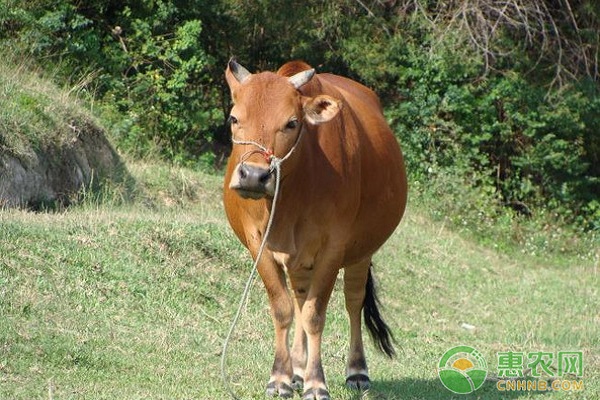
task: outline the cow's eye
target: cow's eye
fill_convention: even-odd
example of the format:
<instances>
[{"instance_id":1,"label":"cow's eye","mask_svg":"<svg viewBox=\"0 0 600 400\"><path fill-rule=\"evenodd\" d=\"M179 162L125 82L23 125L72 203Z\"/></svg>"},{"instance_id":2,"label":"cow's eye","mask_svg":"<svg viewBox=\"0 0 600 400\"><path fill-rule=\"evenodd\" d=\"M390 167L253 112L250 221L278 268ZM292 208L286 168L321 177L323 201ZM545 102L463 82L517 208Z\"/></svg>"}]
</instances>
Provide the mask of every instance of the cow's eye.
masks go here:
<instances>
[{"instance_id":1,"label":"cow's eye","mask_svg":"<svg viewBox=\"0 0 600 400\"><path fill-rule=\"evenodd\" d=\"M297 119L292 119L286 124L285 128L288 130L292 130L296 128L298 128L297 127L299 123Z\"/></svg>"},{"instance_id":2,"label":"cow's eye","mask_svg":"<svg viewBox=\"0 0 600 400\"><path fill-rule=\"evenodd\" d=\"M238 119L235 116L231 115L230 115L227 122L228 122L229 125L234 125L238 123Z\"/></svg>"}]
</instances>

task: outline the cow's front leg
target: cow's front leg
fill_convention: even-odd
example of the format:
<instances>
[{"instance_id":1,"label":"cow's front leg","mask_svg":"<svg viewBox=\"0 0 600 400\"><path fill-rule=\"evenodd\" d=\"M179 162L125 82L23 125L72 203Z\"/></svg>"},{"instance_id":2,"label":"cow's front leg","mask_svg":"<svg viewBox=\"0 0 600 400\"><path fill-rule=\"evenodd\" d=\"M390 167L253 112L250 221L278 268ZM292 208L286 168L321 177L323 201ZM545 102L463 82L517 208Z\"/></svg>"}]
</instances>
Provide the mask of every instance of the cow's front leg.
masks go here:
<instances>
[{"instance_id":1,"label":"cow's front leg","mask_svg":"<svg viewBox=\"0 0 600 400\"><path fill-rule=\"evenodd\" d=\"M283 398L289 398L293 396L292 381L292 366L288 342L289 329L293 319L293 305L287 289L286 280L283 270L273 261L262 263L259 272L264 283L269 299L272 319L274 327L274 336L275 356L270 378L266 390L267 396L273 396L277 395Z\"/></svg>"},{"instance_id":2,"label":"cow's front leg","mask_svg":"<svg viewBox=\"0 0 600 400\"><path fill-rule=\"evenodd\" d=\"M328 270L315 271L307 297L302 308L302 323L307 339L307 359L304 380L304 385L303 400L328 400L330 399L326 384L321 358L321 351L322 335L325 325L327 305L335 282L338 271L337 268ZM327 268L330 266L323 266Z\"/></svg>"},{"instance_id":3,"label":"cow's front leg","mask_svg":"<svg viewBox=\"0 0 600 400\"><path fill-rule=\"evenodd\" d=\"M295 390L302 391L304 384L304 375L306 367L307 355L307 337L302 325L302 308L304 304L307 290L303 288L293 288L294 298L294 312L296 323L292 348L291 352L293 372L292 382L292 386Z\"/></svg>"},{"instance_id":4,"label":"cow's front leg","mask_svg":"<svg viewBox=\"0 0 600 400\"><path fill-rule=\"evenodd\" d=\"M293 368L292 387L296 390L303 391L307 359L307 337L303 325L302 311L308 292L310 288L313 268L312 264L308 265L302 264L297 267L290 269L289 273L290 277L290 282L294 304L295 325L293 342L291 350L292 364Z\"/></svg>"}]
</instances>

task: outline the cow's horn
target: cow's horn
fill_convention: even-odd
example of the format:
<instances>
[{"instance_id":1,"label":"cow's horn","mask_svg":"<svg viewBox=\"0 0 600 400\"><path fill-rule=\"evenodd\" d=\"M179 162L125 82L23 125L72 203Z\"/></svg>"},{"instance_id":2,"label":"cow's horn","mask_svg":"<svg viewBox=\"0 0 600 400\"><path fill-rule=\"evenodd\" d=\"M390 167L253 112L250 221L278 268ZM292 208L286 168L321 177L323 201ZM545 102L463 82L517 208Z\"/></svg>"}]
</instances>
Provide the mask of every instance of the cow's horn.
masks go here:
<instances>
[{"instance_id":1,"label":"cow's horn","mask_svg":"<svg viewBox=\"0 0 600 400\"><path fill-rule=\"evenodd\" d=\"M239 83L243 83L251 74L248 70L241 65L236 62L235 58L231 58L228 64L231 72L236 79Z\"/></svg>"},{"instance_id":2,"label":"cow's horn","mask_svg":"<svg viewBox=\"0 0 600 400\"><path fill-rule=\"evenodd\" d=\"M310 69L298 73L288 78L288 81L297 89L298 89L307 83L311 80L315 73L315 69Z\"/></svg>"}]
</instances>

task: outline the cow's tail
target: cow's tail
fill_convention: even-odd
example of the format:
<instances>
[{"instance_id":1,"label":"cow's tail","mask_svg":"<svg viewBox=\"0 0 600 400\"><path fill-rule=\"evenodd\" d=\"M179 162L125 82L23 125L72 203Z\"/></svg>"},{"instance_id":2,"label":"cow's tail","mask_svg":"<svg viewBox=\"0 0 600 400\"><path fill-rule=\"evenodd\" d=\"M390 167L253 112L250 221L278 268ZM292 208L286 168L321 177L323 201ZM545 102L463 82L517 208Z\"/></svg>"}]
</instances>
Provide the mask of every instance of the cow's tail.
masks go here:
<instances>
[{"instance_id":1,"label":"cow's tail","mask_svg":"<svg viewBox=\"0 0 600 400\"><path fill-rule=\"evenodd\" d=\"M393 347L394 338L389 327L382 318L379 309L380 303L376 293L376 289L372 272L373 267L371 263L366 284L366 293L363 305L363 311L365 324L377 348L389 357L391 358L395 355L395 351Z\"/></svg>"}]
</instances>

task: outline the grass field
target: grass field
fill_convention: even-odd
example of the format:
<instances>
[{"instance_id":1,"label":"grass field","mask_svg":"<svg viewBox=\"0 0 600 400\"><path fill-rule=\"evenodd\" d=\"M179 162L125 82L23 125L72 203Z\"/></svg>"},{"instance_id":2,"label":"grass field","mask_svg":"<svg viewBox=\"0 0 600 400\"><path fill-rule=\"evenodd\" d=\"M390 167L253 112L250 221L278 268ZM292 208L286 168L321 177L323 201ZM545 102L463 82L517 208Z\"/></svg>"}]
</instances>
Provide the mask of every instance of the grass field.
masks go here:
<instances>
[{"instance_id":1,"label":"grass field","mask_svg":"<svg viewBox=\"0 0 600 400\"><path fill-rule=\"evenodd\" d=\"M0 399L225 399L228 395L221 382L219 367L221 347L251 266L249 257L233 236L224 217L220 196L221 177L160 166L132 165L132 174L146 185L146 197L129 204L96 203L92 200L63 212L43 213L8 210L0 212ZM444 222L433 222L414 200L401 226L376 257L375 264L385 316L398 341L398 357L392 361L376 353L370 343L367 349L373 388L362 396L344 388L344 361L348 339L347 324L339 285L330 305L323 349L325 370L333 399L567 398L600 399L600 283L597 248L595 257L524 255L517 249L500 253L449 229ZM491 376L497 372L496 352L508 351L523 352L581 350L584 355L583 392L499 392L491 380L472 395L456 396L441 386L435 367L444 351L458 344L473 346L484 354ZM229 350L228 369L234 390L243 399L263 398L271 364L271 322L262 283L256 283Z\"/></svg>"}]
</instances>

